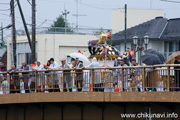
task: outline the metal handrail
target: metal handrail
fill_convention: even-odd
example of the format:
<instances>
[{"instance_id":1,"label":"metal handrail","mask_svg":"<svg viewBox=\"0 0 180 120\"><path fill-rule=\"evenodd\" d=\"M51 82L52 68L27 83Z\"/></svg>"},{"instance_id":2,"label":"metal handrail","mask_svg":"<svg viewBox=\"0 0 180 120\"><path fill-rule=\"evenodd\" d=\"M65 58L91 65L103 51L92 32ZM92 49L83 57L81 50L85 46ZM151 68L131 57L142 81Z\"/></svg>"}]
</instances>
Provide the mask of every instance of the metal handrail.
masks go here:
<instances>
[{"instance_id":1,"label":"metal handrail","mask_svg":"<svg viewBox=\"0 0 180 120\"><path fill-rule=\"evenodd\" d=\"M137 68L149 68L164 67L180 67L180 64L160 64L162 65L158 65L144 66L127 66L113 67L101 67L87 68L83 68L83 70L91 70L94 69L92 70L101 69L119 69L124 68L122 69ZM77 69L71 68L67 68L69 69L66 68L64 69L51 69L39 70L35 70L21 71L17 71L14 73L19 73L34 72L38 72L53 71L58 71L71 70L69 71L74 70L82 70L82 68L75 68ZM0 72L0 74L4 74L8 72Z\"/></svg>"},{"instance_id":2,"label":"metal handrail","mask_svg":"<svg viewBox=\"0 0 180 120\"><path fill-rule=\"evenodd\" d=\"M66 79L65 75L69 75L74 78L74 82L76 82L75 79L78 79L79 75L85 75L85 84L87 84L89 88L91 83L91 90L89 91L93 92L95 87L96 88L111 89L115 89L115 85L111 85L116 83L117 87L122 90L125 88L129 88L127 84L130 78L131 82L135 84L139 83L140 82L142 83L141 88L143 92L147 89L152 88L159 88L166 89L166 91L173 91L170 89L176 89L176 88L180 89L180 86L173 86L173 84L179 84L180 81L176 81L175 71L180 71L179 69L173 69L170 67L180 67L180 65L176 64L165 64L163 65L142 66L134 66L114 67L108 67L88 68L82 68L72 69L74 68L68 69L58 69L36 70L24 71L20 71L14 72L17 74L11 75L10 75L6 72L0 72L0 74L3 74L6 78L7 81L8 79L9 88L9 92L13 91L10 87L12 79L17 76L20 80L20 77L25 75L29 75L35 79L35 91L36 93L39 88L37 87L39 83L38 84L39 79L44 79L43 76L51 76L51 79L55 79L53 75L58 75L62 76L56 79L59 80L63 83L58 83L62 85L62 92L66 89L64 86L64 82L67 82ZM94 83L97 79L102 82L101 84L106 86L94 86ZM130 74L141 74L141 78L138 78L138 80L133 79L135 78ZM66 72L69 71L73 71L75 70L87 70L87 72ZM131 89L137 89L137 85L133 86L130 86L130 90ZM157 86L157 82L161 82L159 83L158 84L162 84L164 85L158 86ZM102 77L98 78L97 78L97 74L98 74ZM112 79L113 75L114 76L118 77ZM120 84L122 85L119 85L118 81L122 82ZM154 69L156 68L161 68L159 69ZM71 90L72 88L74 86L71 86ZM59 87L55 89L60 89ZM48 89L52 89L54 88L50 88ZM148 68L153 68L151 69ZM133 72L138 72L136 73Z\"/></svg>"}]
</instances>

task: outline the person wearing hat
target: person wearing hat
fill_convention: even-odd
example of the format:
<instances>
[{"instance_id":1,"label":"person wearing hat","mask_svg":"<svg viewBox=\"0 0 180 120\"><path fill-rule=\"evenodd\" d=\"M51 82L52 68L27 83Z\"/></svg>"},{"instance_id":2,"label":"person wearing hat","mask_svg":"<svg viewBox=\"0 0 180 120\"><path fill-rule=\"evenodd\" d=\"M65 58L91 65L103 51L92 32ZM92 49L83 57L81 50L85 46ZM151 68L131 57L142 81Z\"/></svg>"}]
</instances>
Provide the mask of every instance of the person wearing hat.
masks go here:
<instances>
[{"instance_id":1,"label":"person wearing hat","mask_svg":"<svg viewBox=\"0 0 180 120\"><path fill-rule=\"evenodd\" d=\"M63 75L64 79L64 83L61 84L64 85L64 90L66 93L68 88L70 93L71 91L72 93L72 86L71 75L71 71L69 70L64 70L64 74ZM61 66L60 64L59 69L70 69L71 67L66 63L66 59L64 58L60 60L61 62ZM67 85L67 89L66 87Z\"/></svg>"},{"instance_id":2,"label":"person wearing hat","mask_svg":"<svg viewBox=\"0 0 180 120\"><path fill-rule=\"evenodd\" d=\"M81 70L75 70L76 75L75 79L75 83L78 91L82 91L83 75L83 71ZM81 68L83 68L83 64L79 61L79 58L76 58L75 60L75 64L73 66L74 69Z\"/></svg>"},{"instance_id":3,"label":"person wearing hat","mask_svg":"<svg viewBox=\"0 0 180 120\"><path fill-rule=\"evenodd\" d=\"M39 89L38 88L38 92L44 92L45 90L45 79L44 72L38 72L37 77L37 85ZM44 70L44 67L40 60L38 60L34 63L36 64L33 68L32 66L32 70ZM34 80L32 81L31 82L30 87L31 91L34 91L35 87L35 80Z\"/></svg>"},{"instance_id":4,"label":"person wearing hat","mask_svg":"<svg viewBox=\"0 0 180 120\"><path fill-rule=\"evenodd\" d=\"M51 78L53 78L53 89L50 89L49 92L60 92L59 85L59 80L58 73L59 72L55 71L50 72L54 74L51 74ZM58 68L58 65L56 61L54 61L54 58L50 58L50 66L46 68L54 70Z\"/></svg>"}]
</instances>

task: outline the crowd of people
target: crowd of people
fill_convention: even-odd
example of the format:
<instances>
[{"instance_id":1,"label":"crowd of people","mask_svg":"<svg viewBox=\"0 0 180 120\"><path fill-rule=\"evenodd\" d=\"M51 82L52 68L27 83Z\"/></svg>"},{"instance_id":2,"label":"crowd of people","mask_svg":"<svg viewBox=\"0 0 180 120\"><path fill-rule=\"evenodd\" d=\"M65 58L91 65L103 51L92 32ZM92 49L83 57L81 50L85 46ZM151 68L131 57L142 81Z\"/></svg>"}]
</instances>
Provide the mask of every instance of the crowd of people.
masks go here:
<instances>
[{"instance_id":1,"label":"crowd of people","mask_svg":"<svg viewBox=\"0 0 180 120\"><path fill-rule=\"evenodd\" d=\"M35 90L35 86L37 86L37 92L43 92L47 91L52 92L58 92L62 91L62 86L64 87L63 91L65 92L67 91L72 92L74 87L75 89L76 87L76 91L84 91L81 89L85 88L83 85L86 84L86 88L89 88L91 83L95 89L92 90L97 91L103 91L103 86L105 86L105 84L109 84L108 80L102 82L101 77L101 73L99 72L104 70L93 70L93 85L91 80L90 79L90 70L85 70L85 68L93 68L100 67L100 64L98 63L96 58L94 57L91 64L87 66L83 66L83 63L78 59L80 58L72 58L70 64L66 63L66 59L61 59L61 65L58 65L58 64L53 58L49 59L46 65L43 65L40 60L35 61L35 66L32 67L24 62L21 63L21 67L17 68L16 67L15 65L11 65L11 69L8 70L7 73L10 77L11 82L10 85L10 93L27 93L34 92ZM117 76L121 76L121 74L120 69L115 71L114 75L109 74L114 77L112 77L112 81L114 88L118 84ZM118 58L116 62L115 67L118 66L127 66L124 62L125 59ZM136 66L138 66L135 59L133 59L131 65ZM125 88L127 88L127 80L125 76L124 83ZM59 69L64 69L63 74L59 74L58 68ZM36 76L37 81L35 81L35 70L40 70L36 73L37 78ZM135 76L141 74L140 73L134 73L134 78L138 78ZM62 75L64 79L64 82L62 82ZM7 80L3 80L8 84ZM41 70L48 70L46 71L39 71ZM121 80L121 77L119 77L119 80ZM69 70L67 70L71 68L73 69ZM127 73L128 77L129 73ZM86 90L89 91L89 89Z\"/></svg>"},{"instance_id":2,"label":"crowd of people","mask_svg":"<svg viewBox=\"0 0 180 120\"><path fill-rule=\"evenodd\" d=\"M60 60L61 64L60 66L53 58L49 59L46 65L43 65L40 60L35 61L35 66L32 67L24 62L21 63L21 67L17 68L15 65L11 65L11 69L8 70L7 73L10 77L10 93L26 93L35 92L35 87L38 92L59 92L64 91L62 92L85 91L91 91L93 85L93 91L97 91L100 92L105 91L109 92L118 91L142 91L142 67L136 67L126 68L121 71L123 69L117 69L117 67L134 66L140 66L136 61L136 59L129 60L127 57L123 58L119 58L113 62L116 69L112 68L102 69L94 69L101 66L95 57L94 57L91 64L87 66L83 66L83 63L77 58L72 58L71 63L67 63L65 58ZM146 78L146 83L147 91L164 91L166 88L153 88L158 85L153 86L153 81L149 78L152 78L152 74L148 74L148 71L145 76ZM4 79L4 75L0 74L0 80L2 84L1 86L5 88L4 92L8 92L8 81ZM94 68L92 72L88 69L84 68ZM149 69L149 71L153 71L153 69ZM60 74L60 70L64 70ZM39 70L36 73L35 70ZM165 87L164 85L160 87ZM92 75L93 72L93 77Z\"/></svg>"}]
</instances>

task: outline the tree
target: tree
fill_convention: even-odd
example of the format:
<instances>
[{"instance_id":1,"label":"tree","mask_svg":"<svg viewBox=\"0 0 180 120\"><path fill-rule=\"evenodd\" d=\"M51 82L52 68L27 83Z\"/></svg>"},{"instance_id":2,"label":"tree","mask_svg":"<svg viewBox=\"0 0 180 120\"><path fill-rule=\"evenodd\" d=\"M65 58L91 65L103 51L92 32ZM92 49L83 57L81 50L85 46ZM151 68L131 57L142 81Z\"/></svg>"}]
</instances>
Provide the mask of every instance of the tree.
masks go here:
<instances>
[{"instance_id":1,"label":"tree","mask_svg":"<svg viewBox=\"0 0 180 120\"><path fill-rule=\"evenodd\" d=\"M59 17L57 17L53 24L51 26L52 28L48 29L48 32L65 32L65 20L62 15L59 15ZM66 25L67 29L67 32L73 32L69 26L68 20L67 22L67 27ZM61 27L62 28L57 28L57 27ZM55 28L53 28L53 27L54 27Z\"/></svg>"}]
</instances>

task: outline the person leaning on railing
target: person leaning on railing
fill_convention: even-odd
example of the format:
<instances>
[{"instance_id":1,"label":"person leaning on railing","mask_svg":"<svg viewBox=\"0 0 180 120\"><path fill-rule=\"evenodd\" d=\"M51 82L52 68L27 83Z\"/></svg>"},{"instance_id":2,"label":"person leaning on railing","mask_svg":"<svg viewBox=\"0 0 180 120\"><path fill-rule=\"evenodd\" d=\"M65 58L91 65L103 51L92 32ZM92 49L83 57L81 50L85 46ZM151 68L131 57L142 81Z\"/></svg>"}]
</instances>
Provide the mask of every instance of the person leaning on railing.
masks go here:
<instances>
[{"instance_id":1,"label":"person leaning on railing","mask_svg":"<svg viewBox=\"0 0 180 120\"><path fill-rule=\"evenodd\" d=\"M20 93L20 83L18 73L14 73L19 70L15 68L17 67L15 65L11 65L11 70L10 68L7 72L10 76L10 93Z\"/></svg>"},{"instance_id":2,"label":"person leaning on railing","mask_svg":"<svg viewBox=\"0 0 180 120\"><path fill-rule=\"evenodd\" d=\"M70 68L68 69L72 68L66 63L66 59L64 58L59 61L61 61L61 65L57 68L62 69L64 70L63 78L64 76L64 83L61 84L64 85L64 92L67 92L69 88L69 92L72 92L72 86L71 75L71 71L69 70L65 70L66 69ZM67 85L67 89L66 87Z\"/></svg>"},{"instance_id":3,"label":"person leaning on railing","mask_svg":"<svg viewBox=\"0 0 180 120\"><path fill-rule=\"evenodd\" d=\"M30 73L28 72L22 72L22 76L24 80L24 85L25 93L30 93L28 85L29 80L30 76ZM19 71L27 71L31 70L31 69L30 65L26 64L27 63L23 61L21 64L22 65L19 69Z\"/></svg>"},{"instance_id":4,"label":"person leaning on railing","mask_svg":"<svg viewBox=\"0 0 180 120\"><path fill-rule=\"evenodd\" d=\"M142 89L142 85L139 78L140 78L141 73L142 69L143 68L131 68L131 70L130 75L132 79L131 86L132 87L132 91L139 91L139 93ZM139 66L137 62L136 63L136 59L132 59L131 66Z\"/></svg>"},{"instance_id":5,"label":"person leaning on railing","mask_svg":"<svg viewBox=\"0 0 180 120\"><path fill-rule=\"evenodd\" d=\"M76 70L78 68L83 68L83 64L79 61L79 58L76 58L75 61L75 65L74 63L73 67L75 70L76 76L75 79L75 84L78 91L82 91L83 79L83 71L81 70Z\"/></svg>"},{"instance_id":6,"label":"person leaning on railing","mask_svg":"<svg viewBox=\"0 0 180 120\"><path fill-rule=\"evenodd\" d=\"M52 87L52 81L50 73L50 71L45 71L45 74L46 78L45 76L46 81L45 86L46 86L46 90L44 91L48 91L49 90L47 89ZM47 70L50 65L50 60L48 60L46 65L44 65L44 69Z\"/></svg>"},{"instance_id":7,"label":"person leaning on railing","mask_svg":"<svg viewBox=\"0 0 180 120\"><path fill-rule=\"evenodd\" d=\"M104 90L100 87L103 87L101 85L100 74L100 70L98 69L94 69L93 72L93 84L92 82L93 86L93 91L100 92L102 92ZM85 67L82 68L93 68L100 67L100 65L97 61L96 57L95 56L92 60L92 63L89 65Z\"/></svg>"},{"instance_id":8,"label":"person leaning on railing","mask_svg":"<svg viewBox=\"0 0 180 120\"><path fill-rule=\"evenodd\" d=\"M45 90L45 77L44 72L36 72L38 73L37 76L37 80L38 92L44 92ZM42 64L40 60L38 60L34 63L37 64L31 69L34 70L44 70L44 66ZM35 86L35 81L31 81L30 87L32 92L33 90L34 92Z\"/></svg>"},{"instance_id":9,"label":"person leaning on railing","mask_svg":"<svg viewBox=\"0 0 180 120\"><path fill-rule=\"evenodd\" d=\"M52 75L51 73L51 76L53 80L53 89L49 89L49 92L60 92L59 83L59 78L58 71L51 71ZM51 63L50 66L47 67L48 69L55 70L58 68L58 65L56 61L55 62L53 57L52 59L51 57L50 62Z\"/></svg>"},{"instance_id":10,"label":"person leaning on railing","mask_svg":"<svg viewBox=\"0 0 180 120\"><path fill-rule=\"evenodd\" d=\"M123 91L127 91L128 89L128 81L129 69L124 69L123 74L123 80L124 84L122 84L122 79L121 78L122 74L121 69L117 69L117 74L118 80L117 84L118 82L119 86L116 86L120 88L122 85L123 87ZM124 67L128 66L125 64L123 59L118 60L120 61L120 65L117 67Z\"/></svg>"}]
</instances>

